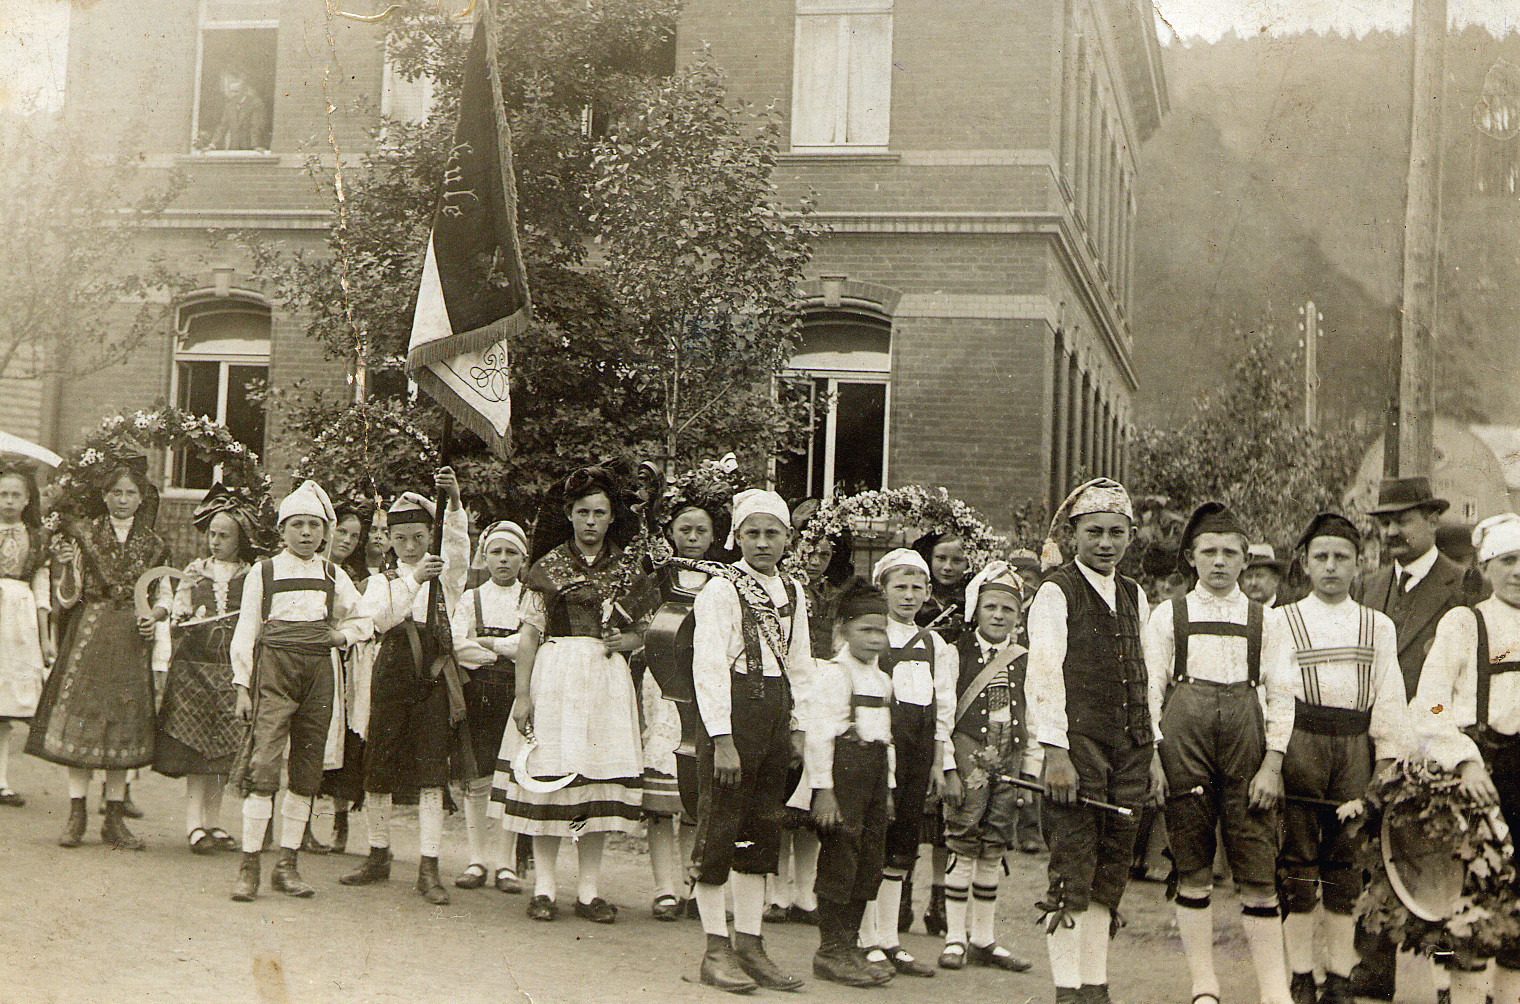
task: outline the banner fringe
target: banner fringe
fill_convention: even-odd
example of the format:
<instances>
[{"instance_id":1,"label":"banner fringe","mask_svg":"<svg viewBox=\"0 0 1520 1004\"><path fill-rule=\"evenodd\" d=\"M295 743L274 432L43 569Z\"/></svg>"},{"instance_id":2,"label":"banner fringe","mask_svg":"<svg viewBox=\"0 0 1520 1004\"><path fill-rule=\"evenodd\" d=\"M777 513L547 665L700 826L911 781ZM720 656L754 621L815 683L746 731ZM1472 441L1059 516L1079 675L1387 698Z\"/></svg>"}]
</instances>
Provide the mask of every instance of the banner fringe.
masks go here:
<instances>
[{"instance_id":1,"label":"banner fringe","mask_svg":"<svg viewBox=\"0 0 1520 1004\"><path fill-rule=\"evenodd\" d=\"M462 398L430 369L425 368L415 373L413 379L419 387L450 413L462 425L484 440L493 454L503 460L509 459L512 452L510 425L505 435L498 435L493 425L479 412Z\"/></svg>"},{"instance_id":2,"label":"banner fringe","mask_svg":"<svg viewBox=\"0 0 1520 1004\"><path fill-rule=\"evenodd\" d=\"M529 307L525 305L512 314L471 331L426 342L409 350L405 367L408 375L415 375L430 365L470 352L480 352L500 341L514 338L525 332L531 319Z\"/></svg>"}]
</instances>

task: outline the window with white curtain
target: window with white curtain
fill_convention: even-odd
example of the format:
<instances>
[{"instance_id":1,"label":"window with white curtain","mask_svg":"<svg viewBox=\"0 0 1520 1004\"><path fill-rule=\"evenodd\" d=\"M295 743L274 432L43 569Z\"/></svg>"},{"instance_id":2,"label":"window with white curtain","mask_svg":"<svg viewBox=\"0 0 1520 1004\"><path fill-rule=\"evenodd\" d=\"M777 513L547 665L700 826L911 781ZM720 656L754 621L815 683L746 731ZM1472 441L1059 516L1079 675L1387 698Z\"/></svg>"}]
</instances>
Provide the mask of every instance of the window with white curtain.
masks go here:
<instances>
[{"instance_id":1,"label":"window with white curtain","mask_svg":"<svg viewBox=\"0 0 1520 1004\"><path fill-rule=\"evenodd\" d=\"M889 135L892 45L892 0L797 0L792 111L792 150L886 149Z\"/></svg>"}]
</instances>

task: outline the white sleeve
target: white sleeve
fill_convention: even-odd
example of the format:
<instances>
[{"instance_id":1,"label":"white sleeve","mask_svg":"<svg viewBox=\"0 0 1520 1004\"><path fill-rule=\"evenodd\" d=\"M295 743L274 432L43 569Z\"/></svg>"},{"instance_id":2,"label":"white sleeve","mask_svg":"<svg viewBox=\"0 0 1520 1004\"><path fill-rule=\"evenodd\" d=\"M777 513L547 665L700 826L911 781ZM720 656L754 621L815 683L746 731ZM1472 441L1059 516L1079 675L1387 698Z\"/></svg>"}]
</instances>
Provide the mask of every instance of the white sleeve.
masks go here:
<instances>
[{"instance_id":1,"label":"white sleeve","mask_svg":"<svg viewBox=\"0 0 1520 1004\"><path fill-rule=\"evenodd\" d=\"M1264 611L1261 656L1261 670L1265 699L1264 713L1266 750L1285 753L1292 734L1296 715L1297 672L1296 653L1285 616L1280 609L1269 608Z\"/></svg>"},{"instance_id":2,"label":"white sleeve","mask_svg":"<svg viewBox=\"0 0 1520 1004\"><path fill-rule=\"evenodd\" d=\"M731 670L729 652L733 637L740 629L740 603L734 585L721 577L713 577L701 590L694 601L693 672L698 708L709 736L713 738L731 735Z\"/></svg>"},{"instance_id":3,"label":"white sleeve","mask_svg":"<svg viewBox=\"0 0 1520 1004\"><path fill-rule=\"evenodd\" d=\"M1374 695L1369 732L1377 759L1398 757L1406 754L1414 739L1408 717L1409 708L1403 677L1397 658L1397 641L1396 630L1390 618L1381 613L1374 613Z\"/></svg>"},{"instance_id":4,"label":"white sleeve","mask_svg":"<svg viewBox=\"0 0 1520 1004\"><path fill-rule=\"evenodd\" d=\"M34 597L34 602L37 609L45 611L51 611L50 567L48 562L44 561L32 576L31 586Z\"/></svg>"},{"instance_id":5,"label":"white sleeve","mask_svg":"<svg viewBox=\"0 0 1520 1004\"><path fill-rule=\"evenodd\" d=\"M256 563L245 577L238 617L230 645L230 658L235 686L250 687L253 668L254 647L261 629L263 597L263 577L261 563Z\"/></svg>"},{"instance_id":6,"label":"white sleeve","mask_svg":"<svg viewBox=\"0 0 1520 1004\"><path fill-rule=\"evenodd\" d=\"M420 585L409 575L399 573L393 578L385 574L372 575L367 582L365 591L359 605L360 615L372 623L374 634L381 635L402 623L411 613L413 600Z\"/></svg>"},{"instance_id":7,"label":"white sleeve","mask_svg":"<svg viewBox=\"0 0 1520 1004\"><path fill-rule=\"evenodd\" d=\"M948 771L956 770L953 745L951 739L957 705L957 691L959 679L959 651L948 643L936 633L931 631L930 636L934 654L934 682L936 713L936 740L940 745L943 757L943 770Z\"/></svg>"},{"instance_id":8,"label":"white sleeve","mask_svg":"<svg viewBox=\"0 0 1520 1004\"><path fill-rule=\"evenodd\" d=\"M1147 673L1147 687L1148 705L1156 740L1160 740L1162 736L1160 725L1162 707L1165 689L1174 669L1173 603L1186 602L1185 598L1163 601L1141 631L1142 650Z\"/></svg>"},{"instance_id":9,"label":"white sleeve","mask_svg":"<svg viewBox=\"0 0 1520 1004\"><path fill-rule=\"evenodd\" d=\"M1469 607L1457 607L1447 612L1440 620L1421 672L1417 692L1409 706L1413 742L1407 754L1420 754L1453 771L1467 760L1481 761L1481 754L1476 745L1462 730L1476 723L1476 661L1477 629L1475 613Z\"/></svg>"},{"instance_id":10,"label":"white sleeve","mask_svg":"<svg viewBox=\"0 0 1520 1004\"><path fill-rule=\"evenodd\" d=\"M465 669L475 669L495 662L498 656L475 637L474 602L474 590L466 590L452 610L450 619L453 644L456 661Z\"/></svg>"},{"instance_id":11,"label":"white sleeve","mask_svg":"<svg viewBox=\"0 0 1520 1004\"><path fill-rule=\"evenodd\" d=\"M468 518L462 507L455 507L451 501L444 518L441 547L441 555L445 561L445 567L439 578L444 587L444 595L448 609L454 609L459 603L468 579L470 560L470 550L468 532Z\"/></svg>"},{"instance_id":12,"label":"white sleeve","mask_svg":"<svg viewBox=\"0 0 1520 1004\"><path fill-rule=\"evenodd\" d=\"M1048 581L1041 585L1029 610L1029 629L1030 649L1026 679L1026 701L1036 742L1062 748L1068 748L1064 666L1067 644L1067 607L1064 594L1058 585Z\"/></svg>"},{"instance_id":13,"label":"white sleeve","mask_svg":"<svg viewBox=\"0 0 1520 1004\"><path fill-rule=\"evenodd\" d=\"M348 648L371 637L374 625L361 613L362 599L351 579L343 568L334 566L335 583L333 621L336 629L346 640Z\"/></svg>"},{"instance_id":14,"label":"white sleeve","mask_svg":"<svg viewBox=\"0 0 1520 1004\"><path fill-rule=\"evenodd\" d=\"M794 583L794 613L786 666L782 668L789 681L793 702L792 731L797 731L803 718L806 714L814 681L819 671L812 654L807 599L800 583Z\"/></svg>"},{"instance_id":15,"label":"white sleeve","mask_svg":"<svg viewBox=\"0 0 1520 1004\"><path fill-rule=\"evenodd\" d=\"M847 723L852 685L850 675L835 663L822 663L817 669L807 715L803 722L804 736L804 756L809 786L815 790L832 789L834 785L832 770L835 738L843 732Z\"/></svg>"}]
</instances>

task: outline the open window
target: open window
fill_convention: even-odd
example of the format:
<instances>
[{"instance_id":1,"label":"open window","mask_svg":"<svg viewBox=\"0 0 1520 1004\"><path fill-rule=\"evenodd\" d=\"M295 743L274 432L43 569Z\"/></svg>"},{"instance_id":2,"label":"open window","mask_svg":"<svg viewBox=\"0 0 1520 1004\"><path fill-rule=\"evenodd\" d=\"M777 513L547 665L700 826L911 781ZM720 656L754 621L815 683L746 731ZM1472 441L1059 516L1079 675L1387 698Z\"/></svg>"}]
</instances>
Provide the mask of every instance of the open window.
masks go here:
<instances>
[{"instance_id":1,"label":"open window","mask_svg":"<svg viewBox=\"0 0 1520 1004\"><path fill-rule=\"evenodd\" d=\"M236 440L262 457L265 449L265 410L259 395L269 375L270 311L267 302L253 294L231 291L226 295L188 298L176 310L176 337L171 399L179 409L222 423ZM222 474L218 467L182 451L171 451L167 464L169 488L203 491L210 488Z\"/></svg>"},{"instance_id":2,"label":"open window","mask_svg":"<svg viewBox=\"0 0 1520 1004\"><path fill-rule=\"evenodd\" d=\"M888 417L890 402L890 322L882 316L849 310L811 311L804 326L800 351L790 360L787 377L810 402L811 428L802 450L778 457L775 466L776 491L792 501L885 488L888 475Z\"/></svg>"},{"instance_id":3,"label":"open window","mask_svg":"<svg viewBox=\"0 0 1520 1004\"><path fill-rule=\"evenodd\" d=\"M269 151L271 145L278 27L279 0L200 0L196 82L192 128L192 148L197 152Z\"/></svg>"}]
</instances>

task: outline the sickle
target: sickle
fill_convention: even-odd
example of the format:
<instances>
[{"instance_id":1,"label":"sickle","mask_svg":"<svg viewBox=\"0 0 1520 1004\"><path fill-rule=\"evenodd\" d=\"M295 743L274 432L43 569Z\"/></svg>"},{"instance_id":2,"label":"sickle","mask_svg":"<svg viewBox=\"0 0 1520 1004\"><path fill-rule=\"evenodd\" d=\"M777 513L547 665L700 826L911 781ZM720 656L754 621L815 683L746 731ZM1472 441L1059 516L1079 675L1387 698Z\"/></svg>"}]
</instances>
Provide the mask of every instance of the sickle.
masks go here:
<instances>
[{"instance_id":1,"label":"sickle","mask_svg":"<svg viewBox=\"0 0 1520 1004\"><path fill-rule=\"evenodd\" d=\"M139 618L151 617L153 608L148 596L150 587L156 580L167 578L182 581L186 576L181 570L168 566L158 566L144 572L137 580L134 589L134 597L136 613Z\"/></svg>"},{"instance_id":2,"label":"sickle","mask_svg":"<svg viewBox=\"0 0 1520 1004\"><path fill-rule=\"evenodd\" d=\"M529 757L538 745L530 728L527 732L525 739L512 761L513 779L516 783L527 791L536 794L548 794L564 788L576 780L579 775L573 772L550 781L540 781L531 774L528 764Z\"/></svg>"}]
</instances>

